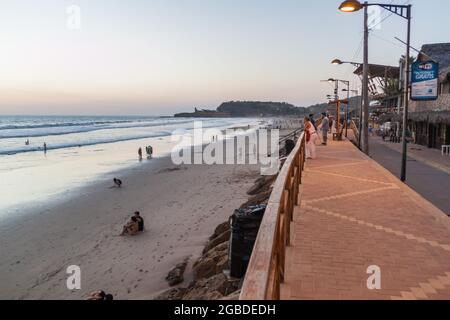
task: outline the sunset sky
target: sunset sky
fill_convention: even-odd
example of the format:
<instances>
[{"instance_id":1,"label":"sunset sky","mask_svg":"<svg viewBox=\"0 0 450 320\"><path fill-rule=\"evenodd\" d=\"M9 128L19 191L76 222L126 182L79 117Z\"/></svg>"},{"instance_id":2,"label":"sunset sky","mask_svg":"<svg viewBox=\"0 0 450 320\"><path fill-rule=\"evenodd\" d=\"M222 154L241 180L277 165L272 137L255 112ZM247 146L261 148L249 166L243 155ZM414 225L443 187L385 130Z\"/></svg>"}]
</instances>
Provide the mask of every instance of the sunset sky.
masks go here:
<instances>
[{"instance_id":1,"label":"sunset sky","mask_svg":"<svg viewBox=\"0 0 450 320\"><path fill-rule=\"evenodd\" d=\"M179 111L188 111L194 107L215 108L223 101L236 100L258 100L283 101L302 106L324 101L326 95L331 93L331 87L319 80L334 77L352 80L354 88L358 83L349 66L331 66L330 61L334 58L362 61L363 12L348 14L340 13L337 8L341 1L329 0L316 1L282 0L116 0L0 0L0 114L134 114L169 115ZM423 43L450 42L448 15L450 11L450 0L412 0L413 8L412 44L419 49ZM398 65L398 59L406 48L393 37L405 38L406 22L394 15L384 21L372 32L370 42L370 59L372 63ZM69 15L66 11L71 4L81 8L81 29L70 29L67 25ZM387 11L381 11L382 19L388 15ZM401 5L407 1L397 0Z\"/></svg>"}]
</instances>

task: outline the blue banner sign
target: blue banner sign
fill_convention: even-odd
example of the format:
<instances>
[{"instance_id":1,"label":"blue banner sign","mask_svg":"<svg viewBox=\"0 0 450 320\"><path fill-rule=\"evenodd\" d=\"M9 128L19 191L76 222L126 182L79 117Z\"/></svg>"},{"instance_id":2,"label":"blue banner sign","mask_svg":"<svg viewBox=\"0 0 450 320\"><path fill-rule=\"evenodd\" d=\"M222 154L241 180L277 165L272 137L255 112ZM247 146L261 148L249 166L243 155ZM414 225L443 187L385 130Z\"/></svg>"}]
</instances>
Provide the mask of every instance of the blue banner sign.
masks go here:
<instances>
[{"instance_id":1,"label":"blue banner sign","mask_svg":"<svg viewBox=\"0 0 450 320\"><path fill-rule=\"evenodd\" d=\"M411 99L417 101L424 101L435 100L438 98L439 70L439 64L432 61L426 62L416 62L412 65L411 90Z\"/></svg>"}]
</instances>

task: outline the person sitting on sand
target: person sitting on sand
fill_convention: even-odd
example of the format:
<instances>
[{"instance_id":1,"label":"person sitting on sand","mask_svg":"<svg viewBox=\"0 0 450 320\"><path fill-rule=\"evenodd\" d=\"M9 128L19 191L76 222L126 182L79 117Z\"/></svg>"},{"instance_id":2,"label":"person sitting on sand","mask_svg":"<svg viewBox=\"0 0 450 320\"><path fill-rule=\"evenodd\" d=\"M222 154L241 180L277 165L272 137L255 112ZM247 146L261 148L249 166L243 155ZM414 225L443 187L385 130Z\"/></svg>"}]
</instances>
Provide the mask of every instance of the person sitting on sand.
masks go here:
<instances>
[{"instance_id":1,"label":"person sitting on sand","mask_svg":"<svg viewBox=\"0 0 450 320\"><path fill-rule=\"evenodd\" d=\"M139 232L143 232L144 230L144 219L140 216L140 212L138 211L137 210L134 214L134 216L137 220L138 224L138 230Z\"/></svg>"},{"instance_id":2,"label":"person sitting on sand","mask_svg":"<svg viewBox=\"0 0 450 320\"><path fill-rule=\"evenodd\" d=\"M121 188L122 184L122 181L120 179L114 178L113 180L115 185L119 188Z\"/></svg>"},{"instance_id":3,"label":"person sitting on sand","mask_svg":"<svg viewBox=\"0 0 450 320\"><path fill-rule=\"evenodd\" d=\"M136 235L139 231L139 227L138 220L137 218L133 216L129 222L124 226L121 234L120 234L121 236L128 235Z\"/></svg>"},{"instance_id":4,"label":"person sitting on sand","mask_svg":"<svg viewBox=\"0 0 450 320\"><path fill-rule=\"evenodd\" d=\"M113 295L111 294L107 294L103 291L102 290L98 291L92 292L87 300L93 300L97 301L104 300L113 300Z\"/></svg>"}]
</instances>

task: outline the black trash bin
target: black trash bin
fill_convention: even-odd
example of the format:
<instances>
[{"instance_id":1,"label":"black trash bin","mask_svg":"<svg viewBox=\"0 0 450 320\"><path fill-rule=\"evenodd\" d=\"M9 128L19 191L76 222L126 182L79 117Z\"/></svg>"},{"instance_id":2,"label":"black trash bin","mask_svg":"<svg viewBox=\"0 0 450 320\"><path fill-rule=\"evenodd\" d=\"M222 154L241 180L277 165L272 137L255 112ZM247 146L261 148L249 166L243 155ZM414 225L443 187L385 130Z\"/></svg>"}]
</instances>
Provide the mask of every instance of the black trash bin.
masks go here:
<instances>
[{"instance_id":1,"label":"black trash bin","mask_svg":"<svg viewBox=\"0 0 450 320\"><path fill-rule=\"evenodd\" d=\"M285 143L286 156L290 155L290 154L295 147L295 143L294 141L289 139L290 140L286 140Z\"/></svg>"},{"instance_id":2,"label":"black trash bin","mask_svg":"<svg viewBox=\"0 0 450 320\"><path fill-rule=\"evenodd\" d=\"M264 204L259 206L254 206L243 209L236 210L231 218L230 225L231 223L231 235L229 255L230 271L230 276L236 278L241 278L245 275L259 229L266 207Z\"/></svg>"}]
</instances>

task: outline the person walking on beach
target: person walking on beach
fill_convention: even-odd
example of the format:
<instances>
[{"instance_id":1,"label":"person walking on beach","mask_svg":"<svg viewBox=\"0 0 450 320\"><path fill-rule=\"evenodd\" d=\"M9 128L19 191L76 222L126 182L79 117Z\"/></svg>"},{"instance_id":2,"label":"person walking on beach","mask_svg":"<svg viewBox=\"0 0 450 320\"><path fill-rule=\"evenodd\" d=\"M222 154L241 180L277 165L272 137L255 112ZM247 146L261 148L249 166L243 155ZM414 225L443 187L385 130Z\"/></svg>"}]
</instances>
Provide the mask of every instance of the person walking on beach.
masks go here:
<instances>
[{"instance_id":1,"label":"person walking on beach","mask_svg":"<svg viewBox=\"0 0 450 320\"><path fill-rule=\"evenodd\" d=\"M142 160L142 149L141 146L138 150L139 160Z\"/></svg>"},{"instance_id":2,"label":"person walking on beach","mask_svg":"<svg viewBox=\"0 0 450 320\"><path fill-rule=\"evenodd\" d=\"M323 140L322 145L326 146L327 145L328 137L328 133L330 129L330 122L328 117L326 113L323 113L322 116L322 121L320 127L321 132L322 130L322 134Z\"/></svg>"},{"instance_id":3,"label":"person walking on beach","mask_svg":"<svg viewBox=\"0 0 450 320\"><path fill-rule=\"evenodd\" d=\"M316 157L316 147L315 142L318 137L315 129L311 122L310 123L309 117L305 117L304 120L304 128L306 136L306 155L307 159L315 159Z\"/></svg>"},{"instance_id":4,"label":"person walking on beach","mask_svg":"<svg viewBox=\"0 0 450 320\"><path fill-rule=\"evenodd\" d=\"M47 145L45 141L43 145L44 151L44 153L47 153Z\"/></svg>"},{"instance_id":5,"label":"person walking on beach","mask_svg":"<svg viewBox=\"0 0 450 320\"><path fill-rule=\"evenodd\" d=\"M148 146L146 147L147 159L151 159L153 156L153 148L152 146Z\"/></svg>"}]
</instances>

